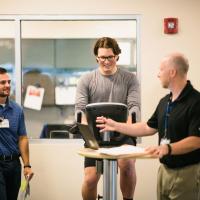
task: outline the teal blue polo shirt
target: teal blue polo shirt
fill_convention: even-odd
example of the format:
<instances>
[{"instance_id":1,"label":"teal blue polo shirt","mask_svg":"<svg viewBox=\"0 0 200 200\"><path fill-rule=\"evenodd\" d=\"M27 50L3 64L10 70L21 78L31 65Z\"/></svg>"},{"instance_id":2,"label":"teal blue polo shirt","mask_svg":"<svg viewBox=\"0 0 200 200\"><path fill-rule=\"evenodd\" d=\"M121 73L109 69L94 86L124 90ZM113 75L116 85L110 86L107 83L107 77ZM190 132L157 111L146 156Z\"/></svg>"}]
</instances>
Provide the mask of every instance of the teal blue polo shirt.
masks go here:
<instances>
[{"instance_id":1,"label":"teal blue polo shirt","mask_svg":"<svg viewBox=\"0 0 200 200\"><path fill-rule=\"evenodd\" d=\"M6 122L6 125L1 125L2 122L0 122L0 155L3 155L20 154L18 145L19 137L20 136L27 135L24 118L24 114L22 108L15 102L11 100L7 100L7 101L4 107L0 105L0 118Z\"/></svg>"}]
</instances>

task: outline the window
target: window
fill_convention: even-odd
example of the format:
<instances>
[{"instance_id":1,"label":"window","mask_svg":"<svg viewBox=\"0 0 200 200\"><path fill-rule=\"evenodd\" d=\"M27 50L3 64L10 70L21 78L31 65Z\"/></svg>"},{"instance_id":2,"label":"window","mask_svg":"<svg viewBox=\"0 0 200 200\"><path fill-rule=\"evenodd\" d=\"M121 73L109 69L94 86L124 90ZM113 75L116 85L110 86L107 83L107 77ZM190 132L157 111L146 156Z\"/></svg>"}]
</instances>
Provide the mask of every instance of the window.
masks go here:
<instances>
[{"instance_id":1,"label":"window","mask_svg":"<svg viewBox=\"0 0 200 200\"><path fill-rule=\"evenodd\" d=\"M56 17L48 16L38 19L38 16L29 16L31 18L21 17L19 21L10 22L0 21L0 23L4 23L11 28L6 28L0 31L0 64L14 70L10 70L11 76L21 78L15 81L13 87L13 97L16 93L16 101L24 106L27 129L30 138L39 138L44 125L47 124L69 124L73 123L75 119L74 114L74 97L77 81L82 74L97 67L97 63L93 54L93 46L97 38L105 36L116 38L122 50L118 64L120 67L124 67L133 72L138 74L138 55L137 18L134 16L80 16L60 16L60 20ZM28 86L33 86L36 88L44 88L44 94L42 101L41 108L37 109L25 106L24 103L27 93ZM16 26L13 25L17 23L18 25L17 35L14 35ZM10 30L14 30L11 35Z\"/></svg>"}]
</instances>

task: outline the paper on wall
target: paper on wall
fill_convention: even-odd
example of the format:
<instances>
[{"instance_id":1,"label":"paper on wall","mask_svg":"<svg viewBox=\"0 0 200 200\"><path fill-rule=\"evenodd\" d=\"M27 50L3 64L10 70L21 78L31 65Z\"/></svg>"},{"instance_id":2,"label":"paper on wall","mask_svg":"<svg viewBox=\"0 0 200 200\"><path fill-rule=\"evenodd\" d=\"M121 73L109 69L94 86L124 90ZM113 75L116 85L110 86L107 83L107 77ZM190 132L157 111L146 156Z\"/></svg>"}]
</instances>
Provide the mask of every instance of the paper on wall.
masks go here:
<instances>
[{"instance_id":1,"label":"paper on wall","mask_svg":"<svg viewBox=\"0 0 200 200\"><path fill-rule=\"evenodd\" d=\"M30 84L27 88L24 102L24 107L36 110L41 110L44 94L44 88L38 87L31 85Z\"/></svg>"}]
</instances>

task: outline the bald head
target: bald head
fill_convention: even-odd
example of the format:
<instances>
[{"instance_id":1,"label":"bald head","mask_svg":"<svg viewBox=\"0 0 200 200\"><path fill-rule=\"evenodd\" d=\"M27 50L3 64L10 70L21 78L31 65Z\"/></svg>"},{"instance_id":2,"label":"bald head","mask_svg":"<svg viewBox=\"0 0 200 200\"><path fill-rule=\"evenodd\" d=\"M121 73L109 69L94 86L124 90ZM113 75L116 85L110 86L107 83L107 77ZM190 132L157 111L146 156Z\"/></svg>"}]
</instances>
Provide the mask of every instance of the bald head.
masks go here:
<instances>
[{"instance_id":1,"label":"bald head","mask_svg":"<svg viewBox=\"0 0 200 200\"><path fill-rule=\"evenodd\" d=\"M188 60L183 54L179 53L172 53L168 55L164 58L164 60L162 61L166 62L167 65L176 69L178 74L178 75L182 76L186 76L187 72L188 72L189 66Z\"/></svg>"}]
</instances>

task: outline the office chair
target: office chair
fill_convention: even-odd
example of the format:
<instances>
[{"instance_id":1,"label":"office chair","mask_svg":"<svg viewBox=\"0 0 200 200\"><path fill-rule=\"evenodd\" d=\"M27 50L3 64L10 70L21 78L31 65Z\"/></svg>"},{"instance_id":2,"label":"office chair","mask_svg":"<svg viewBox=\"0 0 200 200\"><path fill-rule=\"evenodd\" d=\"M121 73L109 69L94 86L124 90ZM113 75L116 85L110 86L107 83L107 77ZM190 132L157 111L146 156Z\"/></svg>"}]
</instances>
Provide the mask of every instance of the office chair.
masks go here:
<instances>
[{"instance_id":1,"label":"office chair","mask_svg":"<svg viewBox=\"0 0 200 200\"><path fill-rule=\"evenodd\" d=\"M70 134L69 130L71 127L70 125L62 124L45 124L43 127L42 132L41 130L40 138L59 138L57 139L62 138L69 138Z\"/></svg>"},{"instance_id":2,"label":"office chair","mask_svg":"<svg viewBox=\"0 0 200 200\"><path fill-rule=\"evenodd\" d=\"M59 139L64 138L70 138L77 139L81 138L81 136L77 127L76 123L74 124L46 124L44 125L40 135L40 138L52 138L50 139L57 138Z\"/></svg>"},{"instance_id":3,"label":"office chair","mask_svg":"<svg viewBox=\"0 0 200 200\"><path fill-rule=\"evenodd\" d=\"M50 135L50 139L62 139L69 138L69 132L66 130L52 130L51 132L50 130L49 137Z\"/></svg>"}]
</instances>

